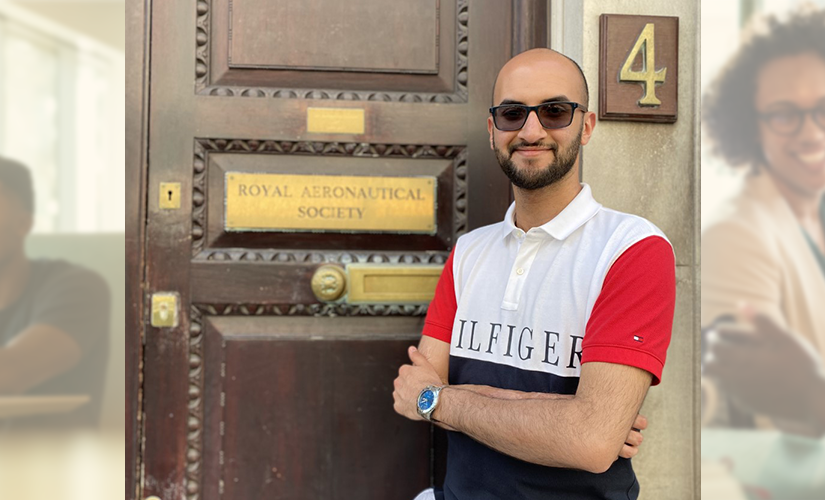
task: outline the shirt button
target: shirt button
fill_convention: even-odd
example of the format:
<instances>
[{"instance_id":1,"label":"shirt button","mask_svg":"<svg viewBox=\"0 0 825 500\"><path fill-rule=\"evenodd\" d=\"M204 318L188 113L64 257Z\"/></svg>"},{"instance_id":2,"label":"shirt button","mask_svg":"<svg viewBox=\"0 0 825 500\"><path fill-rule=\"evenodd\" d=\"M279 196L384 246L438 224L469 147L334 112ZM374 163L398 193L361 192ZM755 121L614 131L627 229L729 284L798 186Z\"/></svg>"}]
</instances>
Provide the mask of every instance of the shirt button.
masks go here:
<instances>
[{"instance_id":1,"label":"shirt button","mask_svg":"<svg viewBox=\"0 0 825 500\"><path fill-rule=\"evenodd\" d=\"M519 275L523 275L524 273L524 269L522 268L518 268L516 272Z\"/></svg>"}]
</instances>

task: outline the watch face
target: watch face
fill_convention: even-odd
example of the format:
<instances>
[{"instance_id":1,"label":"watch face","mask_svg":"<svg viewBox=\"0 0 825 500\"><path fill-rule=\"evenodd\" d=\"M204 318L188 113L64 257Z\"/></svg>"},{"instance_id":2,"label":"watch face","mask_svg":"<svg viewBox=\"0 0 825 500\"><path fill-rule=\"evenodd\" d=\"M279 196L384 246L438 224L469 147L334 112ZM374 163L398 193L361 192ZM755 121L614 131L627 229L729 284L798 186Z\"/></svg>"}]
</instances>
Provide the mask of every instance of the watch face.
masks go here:
<instances>
[{"instance_id":1,"label":"watch face","mask_svg":"<svg viewBox=\"0 0 825 500\"><path fill-rule=\"evenodd\" d=\"M422 411L426 411L430 409L433 404L434 400L434 394L432 390L426 390L422 392L418 401L418 406Z\"/></svg>"}]
</instances>

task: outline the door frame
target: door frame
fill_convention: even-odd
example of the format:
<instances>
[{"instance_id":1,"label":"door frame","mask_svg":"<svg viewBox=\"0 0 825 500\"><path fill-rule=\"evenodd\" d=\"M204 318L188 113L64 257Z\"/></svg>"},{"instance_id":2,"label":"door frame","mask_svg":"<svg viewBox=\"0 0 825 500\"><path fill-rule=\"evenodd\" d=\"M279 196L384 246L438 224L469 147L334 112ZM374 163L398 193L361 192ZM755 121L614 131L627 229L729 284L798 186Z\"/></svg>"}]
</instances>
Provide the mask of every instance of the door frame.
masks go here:
<instances>
[{"instance_id":1,"label":"door frame","mask_svg":"<svg viewBox=\"0 0 825 500\"><path fill-rule=\"evenodd\" d=\"M148 150L148 101L149 61L150 51L148 45L150 25L151 0L126 0L126 66L125 175L126 183L125 198L126 210L125 233L126 318L125 325L126 344L125 351L125 409L126 465L125 498L129 500L142 499L141 463L142 421L142 402L140 381L142 372L144 262L146 203L146 186L148 171L146 154Z\"/></svg>"}]
</instances>

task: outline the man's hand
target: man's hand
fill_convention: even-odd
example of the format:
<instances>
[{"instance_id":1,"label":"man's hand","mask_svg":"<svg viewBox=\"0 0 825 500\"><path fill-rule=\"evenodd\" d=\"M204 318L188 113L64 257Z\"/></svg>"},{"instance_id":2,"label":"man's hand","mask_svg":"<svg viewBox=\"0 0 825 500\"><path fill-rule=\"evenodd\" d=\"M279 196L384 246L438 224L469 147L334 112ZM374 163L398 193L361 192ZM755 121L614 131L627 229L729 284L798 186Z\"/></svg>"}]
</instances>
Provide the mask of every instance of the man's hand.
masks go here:
<instances>
[{"instance_id":1,"label":"man's hand","mask_svg":"<svg viewBox=\"0 0 825 500\"><path fill-rule=\"evenodd\" d=\"M648 425L647 418L640 414L637 415L632 428L629 432L624 445L619 455L620 457L628 459L635 457L638 453L639 447L643 441L643 437L641 431L646 429Z\"/></svg>"},{"instance_id":2,"label":"man's hand","mask_svg":"<svg viewBox=\"0 0 825 500\"><path fill-rule=\"evenodd\" d=\"M723 325L716 328L709 341L709 355L705 365L705 374L715 379L725 391L744 406L755 412L777 418L810 424L819 429L825 428L820 411L814 406L817 401L821 400L825 369L819 356L812 346L803 338L781 327L768 317L762 314L751 317L752 331L743 331L741 326Z\"/></svg>"},{"instance_id":3,"label":"man's hand","mask_svg":"<svg viewBox=\"0 0 825 500\"><path fill-rule=\"evenodd\" d=\"M429 362L426 357L419 352L416 347L410 346L408 350L412 365L404 364L399 369L399 374L394 383L394 410L399 414L412 420L424 420L417 414L417 400L421 391L428 386L441 386L443 383L436 370Z\"/></svg>"}]
</instances>

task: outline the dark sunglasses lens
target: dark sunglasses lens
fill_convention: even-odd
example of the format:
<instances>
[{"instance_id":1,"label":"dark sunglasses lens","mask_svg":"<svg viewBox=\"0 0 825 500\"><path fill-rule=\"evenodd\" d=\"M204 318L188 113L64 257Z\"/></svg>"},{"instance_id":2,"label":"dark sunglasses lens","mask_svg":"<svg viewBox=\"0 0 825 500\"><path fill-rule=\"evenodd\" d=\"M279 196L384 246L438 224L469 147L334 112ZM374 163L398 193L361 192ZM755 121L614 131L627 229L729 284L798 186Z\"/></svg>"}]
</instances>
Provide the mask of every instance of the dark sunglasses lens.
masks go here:
<instances>
[{"instance_id":1,"label":"dark sunglasses lens","mask_svg":"<svg viewBox=\"0 0 825 500\"><path fill-rule=\"evenodd\" d=\"M548 103L539 107L539 119L543 127L550 129L567 127L572 121L574 107L567 103Z\"/></svg>"},{"instance_id":2,"label":"dark sunglasses lens","mask_svg":"<svg viewBox=\"0 0 825 500\"><path fill-rule=\"evenodd\" d=\"M495 124L497 129L504 131L512 131L520 129L524 124L527 112L524 108L517 106L503 106L495 109Z\"/></svg>"}]
</instances>

